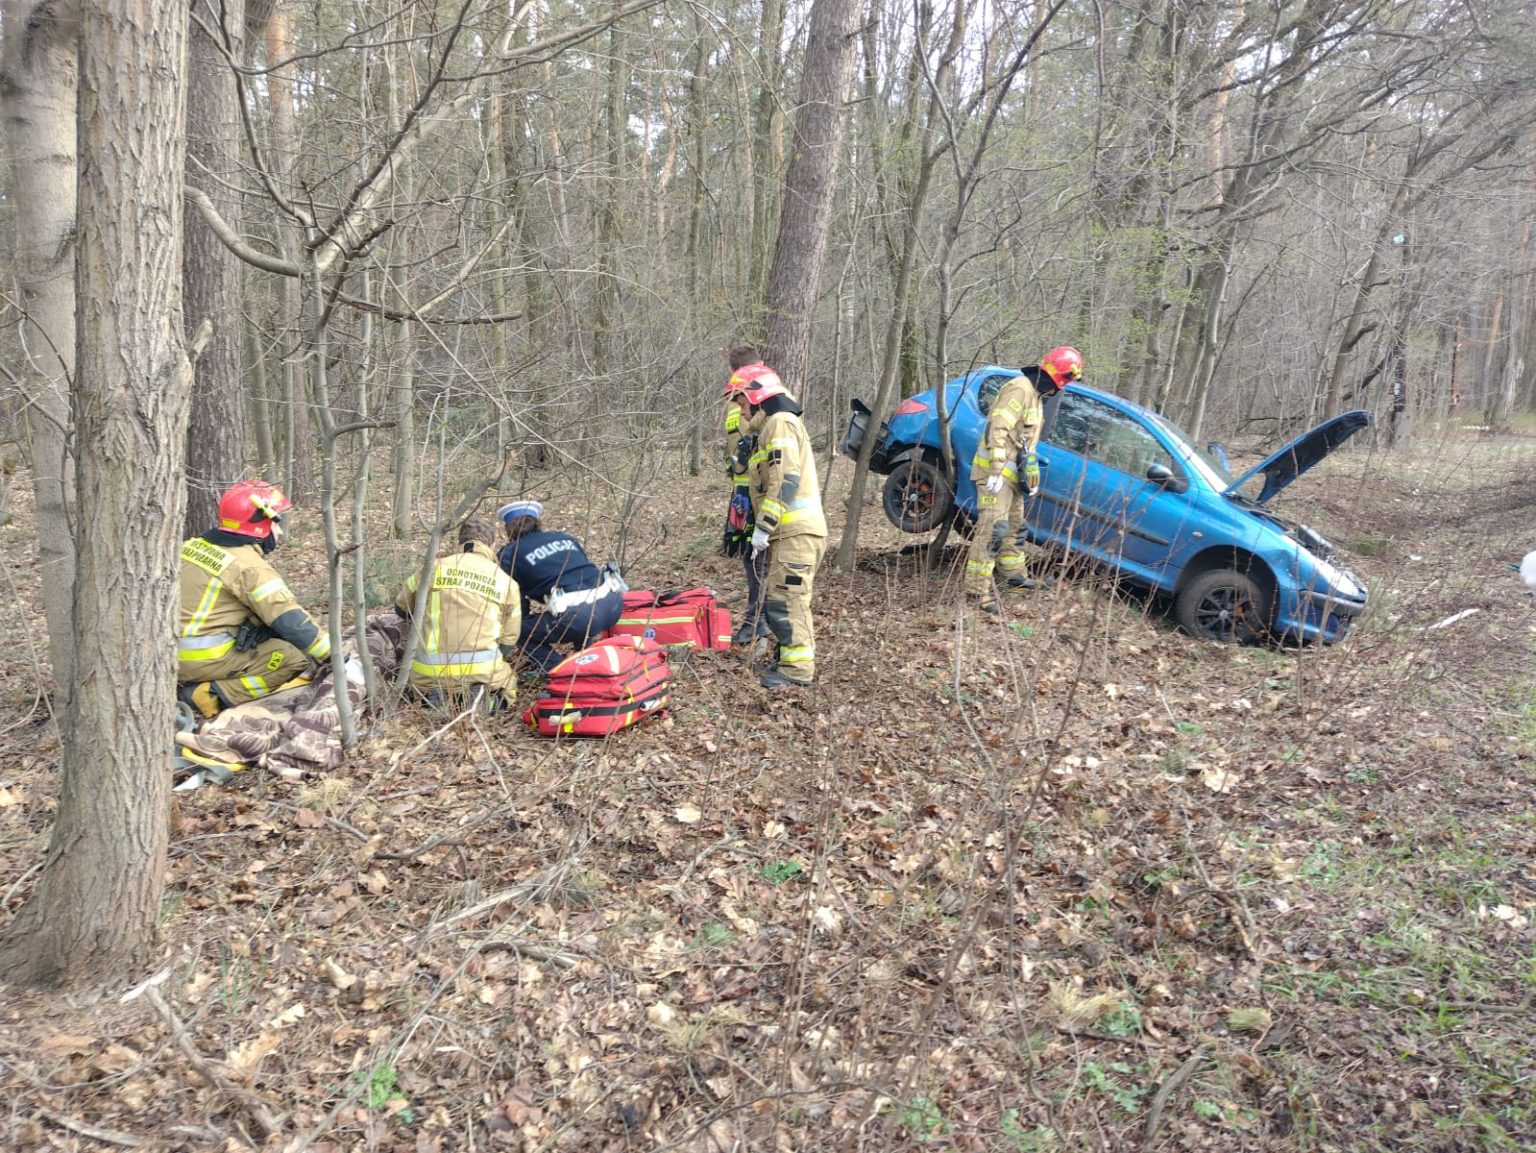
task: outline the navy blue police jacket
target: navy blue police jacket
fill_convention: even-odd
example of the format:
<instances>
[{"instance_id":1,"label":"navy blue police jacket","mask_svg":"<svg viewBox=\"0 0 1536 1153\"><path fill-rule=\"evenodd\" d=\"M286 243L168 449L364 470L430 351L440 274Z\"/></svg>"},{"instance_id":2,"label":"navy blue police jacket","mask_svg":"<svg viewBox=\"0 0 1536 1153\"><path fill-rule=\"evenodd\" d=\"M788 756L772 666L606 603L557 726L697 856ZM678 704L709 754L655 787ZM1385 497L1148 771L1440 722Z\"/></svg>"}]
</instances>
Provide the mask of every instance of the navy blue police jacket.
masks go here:
<instances>
[{"instance_id":1,"label":"navy blue police jacket","mask_svg":"<svg viewBox=\"0 0 1536 1153\"><path fill-rule=\"evenodd\" d=\"M543 601L556 589L573 592L594 588L602 584L603 574L587 557L578 541L567 533L541 530L527 533L503 546L499 555L500 566L516 580L522 595L524 613L528 613L530 600Z\"/></svg>"}]
</instances>

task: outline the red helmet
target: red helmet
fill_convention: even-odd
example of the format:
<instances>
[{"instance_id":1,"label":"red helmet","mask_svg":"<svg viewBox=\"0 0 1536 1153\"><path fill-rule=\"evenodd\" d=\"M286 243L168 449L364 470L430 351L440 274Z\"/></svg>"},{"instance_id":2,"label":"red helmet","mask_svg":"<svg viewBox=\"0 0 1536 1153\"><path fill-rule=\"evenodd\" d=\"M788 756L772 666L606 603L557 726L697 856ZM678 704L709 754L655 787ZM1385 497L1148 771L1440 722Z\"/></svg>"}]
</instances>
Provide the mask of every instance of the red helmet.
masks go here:
<instances>
[{"instance_id":1,"label":"red helmet","mask_svg":"<svg viewBox=\"0 0 1536 1153\"><path fill-rule=\"evenodd\" d=\"M1076 348L1071 346L1060 346L1051 350L1041 361L1039 367L1045 371L1057 386L1058 390L1063 389L1070 382L1081 379L1083 364L1082 356Z\"/></svg>"},{"instance_id":2,"label":"red helmet","mask_svg":"<svg viewBox=\"0 0 1536 1153\"><path fill-rule=\"evenodd\" d=\"M776 373L764 363L759 362L736 370L727 383L724 394L728 397L739 393L745 396L750 405L757 406L770 397L780 395L787 395L788 391Z\"/></svg>"},{"instance_id":3,"label":"red helmet","mask_svg":"<svg viewBox=\"0 0 1536 1153\"><path fill-rule=\"evenodd\" d=\"M724 386L723 396L728 399L736 393L746 391L745 385L763 371L771 372L763 361L757 361L750 364L744 365L734 370Z\"/></svg>"},{"instance_id":4,"label":"red helmet","mask_svg":"<svg viewBox=\"0 0 1536 1153\"><path fill-rule=\"evenodd\" d=\"M272 535L273 523L294 506L276 484L258 480L237 483L225 491L220 500L218 509L219 527L223 530L263 541Z\"/></svg>"}]
</instances>

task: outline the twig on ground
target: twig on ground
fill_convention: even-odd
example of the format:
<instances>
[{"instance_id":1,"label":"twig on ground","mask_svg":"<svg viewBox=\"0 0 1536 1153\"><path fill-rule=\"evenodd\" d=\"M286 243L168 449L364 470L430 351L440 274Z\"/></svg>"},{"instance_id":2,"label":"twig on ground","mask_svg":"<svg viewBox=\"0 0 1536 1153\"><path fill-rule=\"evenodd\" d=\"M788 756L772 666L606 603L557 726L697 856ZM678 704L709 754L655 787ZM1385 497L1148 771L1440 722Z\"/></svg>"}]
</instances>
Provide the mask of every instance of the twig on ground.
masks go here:
<instances>
[{"instance_id":1,"label":"twig on ground","mask_svg":"<svg viewBox=\"0 0 1536 1153\"><path fill-rule=\"evenodd\" d=\"M316 814L328 824L338 830L349 834L366 844L370 840L369 836L353 826L342 820L322 814ZM270 807L277 808L296 813L301 812L300 807L281 802L265 799L264 803Z\"/></svg>"},{"instance_id":2,"label":"twig on ground","mask_svg":"<svg viewBox=\"0 0 1536 1153\"><path fill-rule=\"evenodd\" d=\"M143 996L165 1020L178 1046L199 1075L212 1086L241 1105L266 1137L281 1131L282 1123L280 1118L273 1115L259 1095L235 1084L215 1070L210 1062L194 1046L183 1024L156 988L148 988Z\"/></svg>"},{"instance_id":3,"label":"twig on ground","mask_svg":"<svg viewBox=\"0 0 1536 1153\"><path fill-rule=\"evenodd\" d=\"M1149 1109L1148 1120L1141 1146L1141 1153L1149 1153L1154 1146L1164 1111L1169 1100L1194 1073L1205 1059L1206 1047L1202 1045L1195 1050L1174 1073L1165 1080L1155 1095Z\"/></svg>"},{"instance_id":4,"label":"twig on ground","mask_svg":"<svg viewBox=\"0 0 1536 1153\"><path fill-rule=\"evenodd\" d=\"M39 1115L61 1127L89 1138L111 1144L134 1148L146 1148L159 1147L162 1143L155 1139L90 1125L45 1108L38 1108Z\"/></svg>"}]
</instances>

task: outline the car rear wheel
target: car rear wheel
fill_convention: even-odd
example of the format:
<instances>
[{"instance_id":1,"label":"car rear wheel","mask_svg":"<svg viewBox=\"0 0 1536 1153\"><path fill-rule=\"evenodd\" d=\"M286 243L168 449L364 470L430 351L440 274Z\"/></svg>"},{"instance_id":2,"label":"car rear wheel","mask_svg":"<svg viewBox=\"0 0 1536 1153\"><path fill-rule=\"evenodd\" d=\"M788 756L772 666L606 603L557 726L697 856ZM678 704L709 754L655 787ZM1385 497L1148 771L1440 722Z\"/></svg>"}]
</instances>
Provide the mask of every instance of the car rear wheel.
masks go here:
<instances>
[{"instance_id":1,"label":"car rear wheel","mask_svg":"<svg viewBox=\"0 0 1536 1153\"><path fill-rule=\"evenodd\" d=\"M1231 570L1217 570L1199 575L1179 593L1176 604L1176 615L1181 626L1194 636L1215 642L1245 644L1257 640L1265 633L1270 617L1269 597L1263 588L1247 574Z\"/></svg>"},{"instance_id":2,"label":"car rear wheel","mask_svg":"<svg viewBox=\"0 0 1536 1153\"><path fill-rule=\"evenodd\" d=\"M924 457L904 461L896 466L887 479L883 493L883 509L892 524L905 533L925 533L935 529L952 513L954 502L953 488L936 461Z\"/></svg>"}]
</instances>

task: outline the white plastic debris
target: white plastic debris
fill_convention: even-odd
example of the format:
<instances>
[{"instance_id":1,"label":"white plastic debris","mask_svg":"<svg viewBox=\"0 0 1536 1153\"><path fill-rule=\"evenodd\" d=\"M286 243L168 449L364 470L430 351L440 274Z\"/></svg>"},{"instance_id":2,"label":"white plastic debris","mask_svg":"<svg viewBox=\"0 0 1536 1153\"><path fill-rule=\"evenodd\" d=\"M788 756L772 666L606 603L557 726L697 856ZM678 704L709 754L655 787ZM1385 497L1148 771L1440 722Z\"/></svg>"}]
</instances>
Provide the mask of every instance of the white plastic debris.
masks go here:
<instances>
[{"instance_id":1,"label":"white plastic debris","mask_svg":"<svg viewBox=\"0 0 1536 1153\"><path fill-rule=\"evenodd\" d=\"M1429 630L1436 630L1445 628L1479 612L1480 608L1474 607L1463 610L1429 626Z\"/></svg>"}]
</instances>

